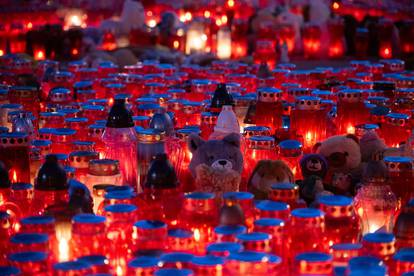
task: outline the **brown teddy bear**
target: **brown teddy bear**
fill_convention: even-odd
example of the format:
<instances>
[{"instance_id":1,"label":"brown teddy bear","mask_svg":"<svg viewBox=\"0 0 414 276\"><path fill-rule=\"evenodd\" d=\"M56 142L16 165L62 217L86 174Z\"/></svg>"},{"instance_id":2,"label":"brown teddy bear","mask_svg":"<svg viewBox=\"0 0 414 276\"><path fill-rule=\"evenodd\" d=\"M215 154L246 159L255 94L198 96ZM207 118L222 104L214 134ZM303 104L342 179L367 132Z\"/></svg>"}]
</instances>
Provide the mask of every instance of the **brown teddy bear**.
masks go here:
<instances>
[{"instance_id":1,"label":"brown teddy bear","mask_svg":"<svg viewBox=\"0 0 414 276\"><path fill-rule=\"evenodd\" d=\"M254 194L256 199L267 199L269 193L271 189L271 184L282 183L294 183L294 176L291 170L285 162L281 160L260 160L253 171L248 182L248 191Z\"/></svg>"}]
</instances>

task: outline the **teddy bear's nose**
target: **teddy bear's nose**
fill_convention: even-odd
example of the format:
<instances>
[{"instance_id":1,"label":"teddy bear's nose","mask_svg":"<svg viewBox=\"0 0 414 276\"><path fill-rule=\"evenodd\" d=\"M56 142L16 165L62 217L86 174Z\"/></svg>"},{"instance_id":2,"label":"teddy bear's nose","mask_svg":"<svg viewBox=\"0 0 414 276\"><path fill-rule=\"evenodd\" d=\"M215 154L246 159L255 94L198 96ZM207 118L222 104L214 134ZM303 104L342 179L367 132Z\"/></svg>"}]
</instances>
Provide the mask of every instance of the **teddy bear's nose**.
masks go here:
<instances>
[{"instance_id":1,"label":"teddy bear's nose","mask_svg":"<svg viewBox=\"0 0 414 276\"><path fill-rule=\"evenodd\" d=\"M227 163L227 161L225 160L219 160L218 163L223 166L225 166Z\"/></svg>"}]
</instances>

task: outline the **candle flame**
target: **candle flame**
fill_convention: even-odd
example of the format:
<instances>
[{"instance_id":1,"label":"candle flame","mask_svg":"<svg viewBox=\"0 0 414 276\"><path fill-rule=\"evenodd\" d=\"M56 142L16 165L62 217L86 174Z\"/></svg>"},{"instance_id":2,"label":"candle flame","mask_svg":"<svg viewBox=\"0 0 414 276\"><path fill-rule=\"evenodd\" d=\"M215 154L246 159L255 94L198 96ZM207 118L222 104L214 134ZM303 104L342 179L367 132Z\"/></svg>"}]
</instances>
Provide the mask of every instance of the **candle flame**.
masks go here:
<instances>
[{"instance_id":1,"label":"candle flame","mask_svg":"<svg viewBox=\"0 0 414 276\"><path fill-rule=\"evenodd\" d=\"M58 260L59 262L68 261L70 256L70 246L69 242L71 239L71 223L69 222L59 222L61 223L57 223L55 228L57 240L58 240Z\"/></svg>"},{"instance_id":2,"label":"candle flame","mask_svg":"<svg viewBox=\"0 0 414 276\"><path fill-rule=\"evenodd\" d=\"M152 28L154 28L155 27L157 23L156 20L152 19L148 21L148 26Z\"/></svg>"},{"instance_id":3,"label":"candle flame","mask_svg":"<svg viewBox=\"0 0 414 276\"><path fill-rule=\"evenodd\" d=\"M60 262L64 261L68 261L69 259L69 248L68 241L65 237L61 237L63 238L59 239L59 245L58 243L59 249L58 247L59 253L59 260Z\"/></svg>"},{"instance_id":4,"label":"candle flame","mask_svg":"<svg viewBox=\"0 0 414 276\"><path fill-rule=\"evenodd\" d=\"M4 50L0 49L0 56L3 56L4 54Z\"/></svg>"},{"instance_id":5,"label":"candle flame","mask_svg":"<svg viewBox=\"0 0 414 276\"><path fill-rule=\"evenodd\" d=\"M176 39L173 43L173 46L176 50L179 46L179 41L176 41Z\"/></svg>"},{"instance_id":6,"label":"candle flame","mask_svg":"<svg viewBox=\"0 0 414 276\"><path fill-rule=\"evenodd\" d=\"M227 4L228 4L229 7L234 7L235 2L233 1L235 0L228 0Z\"/></svg>"},{"instance_id":7,"label":"candle flame","mask_svg":"<svg viewBox=\"0 0 414 276\"><path fill-rule=\"evenodd\" d=\"M196 228L194 231L194 238L196 242L200 241L200 235L201 237L199 229Z\"/></svg>"},{"instance_id":8,"label":"candle flame","mask_svg":"<svg viewBox=\"0 0 414 276\"><path fill-rule=\"evenodd\" d=\"M205 11L204 13L204 17L207 18L209 18L211 15L210 11Z\"/></svg>"},{"instance_id":9,"label":"candle flame","mask_svg":"<svg viewBox=\"0 0 414 276\"><path fill-rule=\"evenodd\" d=\"M312 137L312 133L308 131L305 136L306 141L311 141Z\"/></svg>"},{"instance_id":10,"label":"candle flame","mask_svg":"<svg viewBox=\"0 0 414 276\"><path fill-rule=\"evenodd\" d=\"M332 6L334 10L340 9L339 8L339 3L338 2L334 2Z\"/></svg>"},{"instance_id":11,"label":"candle flame","mask_svg":"<svg viewBox=\"0 0 414 276\"><path fill-rule=\"evenodd\" d=\"M347 127L347 133L352 134L356 133L355 132L355 130L354 126L350 125Z\"/></svg>"},{"instance_id":12,"label":"candle flame","mask_svg":"<svg viewBox=\"0 0 414 276\"><path fill-rule=\"evenodd\" d=\"M119 265L116 267L116 274L119 275L117 276L124 275L122 267Z\"/></svg>"},{"instance_id":13,"label":"candle flame","mask_svg":"<svg viewBox=\"0 0 414 276\"><path fill-rule=\"evenodd\" d=\"M111 106L112 106L114 102L114 99L112 98L110 98L108 102L110 107Z\"/></svg>"},{"instance_id":14,"label":"candle flame","mask_svg":"<svg viewBox=\"0 0 414 276\"><path fill-rule=\"evenodd\" d=\"M27 25L28 30L29 29L32 29L33 25L32 22L29 22Z\"/></svg>"},{"instance_id":15,"label":"candle flame","mask_svg":"<svg viewBox=\"0 0 414 276\"><path fill-rule=\"evenodd\" d=\"M42 50L38 50L40 51L37 51L36 56L35 54L36 60L43 60L45 57L45 55L43 51Z\"/></svg>"},{"instance_id":16,"label":"candle flame","mask_svg":"<svg viewBox=\"0 0 414 276\"><path fill-rule=\"evenodd\" d=\"M15 183L17 182L17 171L14 169L12 169L12 182Z\"/></svg>"},{"instance_id":17,"label":"candle flame","mask_svg":"<svg viewBox=\"0 0 414 276\"><path fill-rule=\"evenodd\" d=\"M191 21L192 19L192 14L190 12L186 12L185 15L185 20L187 21Z\"/></svg>"}]
</instances>

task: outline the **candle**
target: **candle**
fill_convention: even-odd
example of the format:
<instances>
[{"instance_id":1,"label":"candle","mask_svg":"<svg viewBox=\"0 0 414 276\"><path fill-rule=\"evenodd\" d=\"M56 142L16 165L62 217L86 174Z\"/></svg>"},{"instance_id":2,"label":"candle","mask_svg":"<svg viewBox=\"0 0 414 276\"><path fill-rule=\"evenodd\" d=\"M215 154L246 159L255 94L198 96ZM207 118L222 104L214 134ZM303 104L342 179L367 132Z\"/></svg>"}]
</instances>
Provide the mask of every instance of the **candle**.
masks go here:
<instances>
[{"instance_id":1,"label":"candle","mask_svg":"<svg viewBox=\"0 0 414 276\"><path fill-rule=\"evenodd\" d=\"M135 258L128 262L127 276L128 275L153 275L154 273L158 268L159 261L158 258L150 256L141 256L143 257L139 257Z\"/></svg>"},{"instance_id":2,"label":"candle","mask_svg":"<svg viewBox=\"0 0 414 276\"><path fill-rule=\"evenodd\" d=\"M231 56L232 50L232 46L231 33L229 29L225 28L222 28L218 31L217 36L217 54L218 58L223 59L229 59Z\"/></svg>"},{"instance_id":3,"label":"candle","mask_svg":"<svg viewBox=\"0 0 414 276\"><path fill-rule=\"evenodd\" d=\"M294 266L296 275L300 276L305 275L318 275L325 276L332 275L333 271L333 267L332 263L333 257L329 254L318 252L311 252L299 254L295 256L295 262Z\"/></svg>"},{"instance_id":4,"label":"candle","mask_svg":"<svg viewBox=\"0 0 414 276\"><path fill-rule=\"evenodd\" d=\"M198 22L192 22L189 27L187 31L186 42L186 48L185 52L186 54L197 53L201 53L205 51L206 46L207 36L204 32L204 27L202 23Z\"/></svg>"}]
</instances>

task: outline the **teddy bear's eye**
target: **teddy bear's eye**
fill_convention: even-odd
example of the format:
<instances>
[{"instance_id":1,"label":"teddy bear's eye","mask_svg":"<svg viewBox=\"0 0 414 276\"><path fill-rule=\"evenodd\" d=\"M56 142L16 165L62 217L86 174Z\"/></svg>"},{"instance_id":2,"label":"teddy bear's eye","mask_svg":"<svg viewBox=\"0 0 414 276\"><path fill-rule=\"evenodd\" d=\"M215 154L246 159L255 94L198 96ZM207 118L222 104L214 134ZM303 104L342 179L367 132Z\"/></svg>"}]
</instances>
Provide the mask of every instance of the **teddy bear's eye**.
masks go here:
<instances>
[{"instance_id":1,"label":"teddy bear's eye","mask_svg":"<svg viewBox=\"0 0 414 276\"><path fill-rule=\"evenodd\" d=\"M348 152L344 152L345 156L349 156Z\"/></svg>"}]
</instances>

